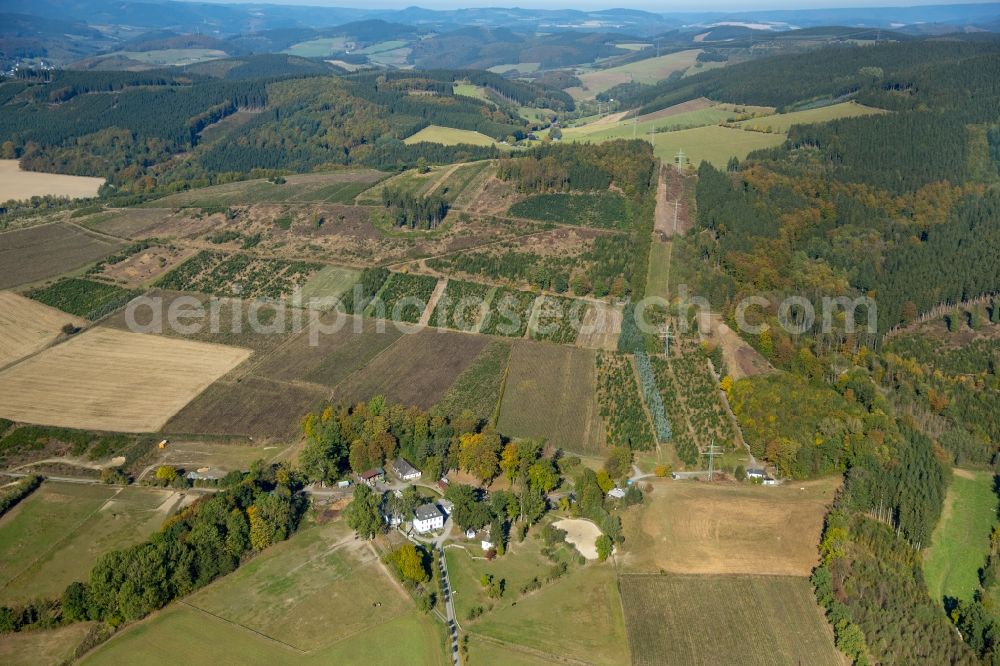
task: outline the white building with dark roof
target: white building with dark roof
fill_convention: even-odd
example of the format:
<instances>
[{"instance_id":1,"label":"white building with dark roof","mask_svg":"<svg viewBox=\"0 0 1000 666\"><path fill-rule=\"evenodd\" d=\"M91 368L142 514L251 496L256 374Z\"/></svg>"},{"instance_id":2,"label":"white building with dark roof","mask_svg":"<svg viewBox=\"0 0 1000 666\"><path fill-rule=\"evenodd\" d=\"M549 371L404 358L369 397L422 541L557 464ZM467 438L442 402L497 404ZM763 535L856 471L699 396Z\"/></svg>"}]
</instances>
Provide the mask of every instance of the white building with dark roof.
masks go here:
<instances>
[{"instance_id":1,"label":"white building with dark roof","mask_svg":"<svg viewBox=\"0 0 1000 666\"><path fill-rule=\"evenodd\" d=\"M440 509L434 504L429 503L420 506L416 508L414 514L413 527L416 532L423 533L443 528L444 522L444 516Z\"/></svg>"}]
</instances>

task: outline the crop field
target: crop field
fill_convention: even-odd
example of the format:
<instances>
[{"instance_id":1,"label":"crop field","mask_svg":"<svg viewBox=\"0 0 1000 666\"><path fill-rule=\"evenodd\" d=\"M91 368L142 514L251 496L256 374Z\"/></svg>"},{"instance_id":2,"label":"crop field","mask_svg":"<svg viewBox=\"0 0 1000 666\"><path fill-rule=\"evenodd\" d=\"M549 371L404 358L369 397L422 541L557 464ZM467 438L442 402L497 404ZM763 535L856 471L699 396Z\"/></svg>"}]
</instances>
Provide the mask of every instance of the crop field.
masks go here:
<instances>
[{"instance_id":1,"label":"crop field","mask_svg":"<svg viewBox=\"0 0 1000 666\"><path fill-rule=\"evenodd\" d=\"M820 123L842 118L848 118L885 113L885 110L865 106L854 101L850 101L818 108L766 116L743 121L738 124L742 127L755 130L779 133L787 133L792 125Z\"/></svg>"},{"instance_id":2,"label":"crop field","mask_svg":"<svg viewBox=\"0 0 1000 666\"><path fill-rule=\"evenodd\" d=\"M163 432L183 434L203 434L285 438L297 433L301 418L328 397L329 391L323 387L308 384L280 382L257 376L252 376L234 380L226 379L215 382L188 404L178 411L163 427Z\"/></svg>"},{"instance_id":3,"label":"crop field","mask_svg":"<svg viewBox=\"0 0 1000 666\"><path fill-rule=\"evenodd\" d=\"M19 359L41 350L61 334L60 329L67 324L82 326L85 322L77 317L69 316L59 311L8 291L0 291L0 368Z\"/></svg>"},{"instance_id":4,"label":"crop field","mask_svg":"<svg viewBox=\"0 0 1000 666\"><path fill-rule=\"evenodd\" d=\"M213 382L247 358L251 352L243 349L97 327L28 359L0 373L0 394L6 396L0 408L0 416L18 421L75 428L127 432L152 432L160 429L168 419Z\"/></svg>"},{"instance_id":5,"label":"crop field","mask_svg":"<svg viewBox=\"0 0 1000 666\"><path fill-rule=\"evenodd\" d=\"M477 146L490 146L496 143L494 139L479 132L432 125L429 125L404 140L404 144L411 145L422 142L437 143L450 146L454 145L467 144Z\"/></svg>"},{"instance_id":6,"label":"crop field","mask_svg":"<svg viewBox=\"0 0 1000 666\"><path fill-rule=\"evenodd\" d=\"M137 487L115 488L47 481L0 523L0 568L3 572L0 599L3 603L21 602L36 598L57 598L70 582L87 579L90 569L100 556L109 551L139 542L159 528L164 520L181 504L182 496L171 490Z\"/></svg>"},{"instance_id":7,"label":"crop field","mask_svg":"<svg viewBox=\"0 0 1000 666\"><path fill-rule=\"evenodd\" d=\"M312 276L325 267L317 263L276 259L266 259L238 253L229 255L203 250L168 273L157 282L157 286L166 289L198 292L220 296L251 298L278 298L289 295L294 288L306 284Z\"/></svg>"},{"instance_id":8,"label":"crop field","mask_svg":"<svg viewBox=\"0 0 1000 666\"><path fill-rule=\"evenodd\" d=\"M27 292L26 295L32 299L49 306L85 319L95 320L122 307L129 301L141 293L137 291L124 289L115 285L76 278L64 278L51 285Z\"/></svg>"},{"instance_id":9,"label":"crop field","mask_svg":"<svg viewBox=\"0 0 1000 666\"><path fill-rule=\"evenodd\" d=\"M972 600L979 585L979 571L984 567L990 546L990 535L997 522L998 498L993 488L995 476L988 472L973 472L955 468L948 490L942 514L934 531L930 548L924 552L924 572L930 596L937 601L950 597L966 601Z\"/></svg>"},{"instance_id":10,"label":"crop field","mask_svg":"<svg viewBox=\"0 0 1000 666\"><path fill-rule=\"evenodd\" d=\"M637 666L675 664L679 666L729 664L796 666L800 664L838 666L844 662L833 644L833 638L807 578L780 576L691 576L671 575L623 575L619 582L633 664Z\"/></svg>"},{"instance_id":11,"label":"crop field","mask_svg":"<svg viewBox=\"0 0 1000 666\"><path fill-rule=\"evenodd\" d=\"M498 410L503 380L511 349L510 344L504 341L493 341L457 379L437 404L444 414L459 414L467 408L480 419L489 420Z\"/></svg>"},{"instance_id":12,"label":"crop field","mask_svg":"<svg viewBox=\"0 0 1000 666\"><path fill-rule=\"evenodd\" d=\"M284 184L276 184L264 179L258 179L212 186L166 196L150 203L147 207L166 208L177 208L190 207L205 208L262 203L351 203L357 195L387 175L382 172L371 170L347 170L323 173L288 175Z\"/></svg>"},{"instance_id":13,"label":"crop field","mask_svg":"<svg viewBox=\"0 0 1000 666\"><path fill-rule=\"evenodd\" d=\"M415 324L419 322L423 313L438 282L437 278L429 276L399 273L393 273L387 281L369 309L369 315L381 318L387 318L395 321Z\"/></svg>"},{"instance_id":14,"label":"crop field","mask_svg":"<svg viewBox=\"0 0 1000 666\"><path fill-rule=\"evenodd\" d=\"M364 366L403 335L397 327L373 320L344 315L343 324L339 330L332 330L337 324L337 314L328 314L318 320L315 334L311 335L308 327L292 340L282 345L252 369L253 374L280 381L303 381L333 387Z\"/></svg>"},{"instance_id":15,"label":"crop field","mask_svg":"<svg viewBox=\"0 0 1000 666\"><path fill-rule=\"evenodd\" d=\"M600 303L589 302L584 315L580 331L576 341L577 345L585 348L611 351L616 350L623 320L623 311L621 307Z\"/></svg>"},{"instance_id":16,"label":"crop field","mask_svg":"<svg viewBox=\"0 0 1000 666\"><path fill-rule=\"evenodd\" d=\"M0 275L0 289L44 280L79 268L111 254L122 245L106 238L93 235L74 226L57 223L52 223L8 232L0 233L0 266L4 267Z\"/></svg>"},{"instance_id":17,"label":"crop field","mask_svg":"<svg viewBox=\"0 0 1000 666\"><path fill-rule=\"evenodd\" d=\"M98 190L106 179L100 178L28 171L23 171L18 160L12 159L1 159L0 164L0 202L28 199L34 196L50 195L77 198L97 196Z\"/></svg>"},{"instance_id":18,"label":"crop field","mask_svg":"<svg viewBox=\"0 0 1000 666\"><path fill-rule=\"evenodd\" d=\"M653 135L654 155L668 164L672 164L679 150L683 150L689 163L696 167L703 161L707 161L717 167L724 168L732 156L742 160L752 151L781 145L785 140L785 135L779 134L746 131L719 126L707 126Z\"/></svg>"},{"instance_id":19,"label":"crop field","mask_svg":"<svg viewBox=\"0 0 1000 666\"><path fill-rule=\"evenodd\" d=\"M577 75L584 86L566 89L566 92L576 99L586 99L591 98L619 84L632 82L650 85L667 78L673 71L685 71L696 63L697 56L701 53L701 49L691 49L606 69L595 70Z\"/></svg>"},{"instance_id":20,"label":"crop field","mask_svg":"<svg viewBox=\"0 0 1000 666\"><path fill-rule=\"evenodd\" d=\"M624 621L614 571L609 565L599 565L576 570L538 591L519 600L516 606L506 606L490 613L471 627L471 631L514 645L520 645L552 656L552 662L566 657L593 664L622 664L628 649Z\"/></svg>"},{"instance_id":21,"label":"crop field","mask_svg":"<svg viewBox=\"0 0 1000 666\"><path fill-rule=\"evenodd\" d=\"M608 443L614 446L625 446L634 450L652 450L656 444L652 428L640 397L638 380L629 355L614 353L602 353L597 356L597 392L600 414L606 426L608 437Z\"/></svg>"},{"instance_id":22,"label":"crop field","mask_svg":"<svg viewBox=\"0 0 1000 666\"><path fill-rule=\"evenodd\" d=\"M373 625L381 624L405 613L411 606L411 601L380 562L375 550L369 543L357 539L343 520L306 528L287 541L276 545L232 574L200 591L185 601L189 605L303 651L310 651L326 647Z\"/></svg>"},{"instance_id":23,"label":"crop field","mask_svg":"<svg viewBox=\"0 0 1000 666\"><path fill-rule=\"evenodd\" d=\"M475 361L491 341L487 338L479 335L449 332L441 329L423 329L416 333L403 335L387 349L337 386L334 392L337 398L352 403L364 401L377 394L385 395L390 402L427 409L434 405Z\"/></svg>"},{"instance_id":24,"label":"crop field","mask_svg":"<svg viewBox=\"0 0 1000 666\"><path fill-rule=\"evenodd\" d=\"M756 574L808 576L818 560L817 546L826 511L840 482L838 477L803 482L793 481L773 487L744 484L709 484L696 481L659 481L640 508L622 515L626 543L616 558L619 569L626 572L647 573L659 572L697 574Z\"/></svg>"},{"instance_id":25,"label":"crop field","mask_svg":"<svg viewBox=\"0 0 1000 666\"><path fill-rule=\"evenodd\" d=\"M611 192L578 194L558 193L533 195L511 206L508 211L509 215L547 222L615 229L627 229L630 223L623 196Z\"/></svg>"},{"instance_id":26,"label":"crop field","mask_svg":"<svg viewBox=\"0 0 1000 666\"><path fill-rule=\"evenodd\" d=\"M457 280L449 280L444 292L438 301L430 319L430 325L472 332L477 332L485 316L489 311L489 298L493 289L487 285Z\"/></svg>"},{"instance_id":27,"label":"crop field","mask_svg":"<svg viewBox=\"0 0 1000 666\"><path fill-rule=\"evenodd\" d=\"M531 293L502 288L497 288L490 302L490 309L483 322L480 332L485 334L500 335L519 338L525 335L536 296Z\"/></svg>"},{"instance_id":28,"label":"crop field","mask_svg":"<svg viewBox=\"0 0 1000 666\"><path fill-rule=\"evenodd\" d=\"M545 439L549 444L582 454L599 454L604 451L605 437L596 402L595 375L595 354L591 351L565 346L542 344L523 341L515 344L511 354L508 377L505 386L497 430L513 437L532 437Z\"/></svg>"},{"instance_id":29,"label":"crop field","mask_svg":"<svg viewBox=\"0 0 1000 666\"><path fill-rule=\"evenodd\" d=\"M532 314L532 319L529 323L529 334L532 339L558 343L574 343L578 335L585 313L587 302L549 295L545 295L539 299Z\"/></svg>"},{"instance_id":30,"label":"crop field","mask_svg":"<svg viewBox=\"0 0 1000 666\"><path fill-rule=\"evenodd\" d=\"M156 666L175 666L179 663L207 666L236 662L250 666L273 666L277 664L300 664L307 666L332 664L383 664L387 666L410 666L415 663L444 666L450 663L445 653L444 625L436 618L414 610L355 634L329 646L309 653L298 651L181 603L176 604L129 628L87 656L81 663L90 666L108 666L126 663L141 663Z\"/></svg>"}]
</instances>

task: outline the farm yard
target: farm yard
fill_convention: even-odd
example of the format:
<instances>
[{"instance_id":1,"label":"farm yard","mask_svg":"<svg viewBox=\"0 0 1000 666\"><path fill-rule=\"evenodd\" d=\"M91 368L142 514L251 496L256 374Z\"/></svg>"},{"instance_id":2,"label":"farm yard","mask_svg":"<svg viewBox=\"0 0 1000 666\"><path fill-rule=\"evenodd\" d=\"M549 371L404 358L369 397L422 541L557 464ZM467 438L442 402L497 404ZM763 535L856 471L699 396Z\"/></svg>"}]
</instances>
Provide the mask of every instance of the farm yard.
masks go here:
<instances>
[{"instance_id":1,"label":"farm yard","mask_svg":"<svg viewBox=\"0 0 1000 666\"><path fill-rule=\"evenodd\" d=\"M595 352L571 347L550 345L521 341L514 344L509 363L509 370L500 411L498 430L509 436L542 438L551 445L581 454L602 454L604 450L604 426L600 418L596 401L595 376Z\"/></svg>"},{"instance_id":2,"label":"farm yard","mask_svg":"<svg viewBox=\"0 0 1000 666\"><path fill-rule=\"evenodd\" d=\"M616 554L617 567L623 572L652 573L660 571L689 574L762 574L788 576L808 576L818 560L817 547L825 513L839 484L839 477L799 482L793 481L774 487L687 481L660 483L638 510L624 515L623 524L626 540L621 552Z\"/></svg>"},{"instance_id":3,"label":"farm yard","mask_svg":"<svg viewBox=\"0 0 1000 666\"><path fill-rule=\"evenodd\" d=\"M37 282L80 268L111 254L123 244L111 238L91 233L74 225L58 223L50 223L0 234L0 264L4 269L0 274L0 289Z\"/></svg>"},{"instance_id":4,"label":"farm yard","mask_svg":"<svg viewBox=\"0 0 1000 666\"><path fill-rule=\"evenodd\" d=\"M54 308L49 307L8 291L0 291L0 368L43 349L60 336L62 327L68 325L79 327L85 323L82 319L67 315Z\"/></svg>"},{"instance_id":5,"label":"farm yard","mask_svg":"<svg viewBox=\"0 0 1000 666\"><path fill-rule=\"evenodd\" d=\"M833 643L833 636L817 604L809 580L803 577L742 575L738 576L694 576L671 574L655 575L622 575L619 582L633 664L637 666L675 664L679 666L729 664L796 666L803 663L838 666L843 662Z\"/></svg>"},{"instance_id":6,"label":"farm yard","mask_svg":"<svg viewBox=\"0 0 1000 666\"><path fill-rule=\"evenodd\" d=\"M177 339L130 333L108 328L96 328L0 372L0 394L5 396L0 408L0 416L18 421L75 428L131 432L150 432L158 430L174 414L217 379L246 359L251 354L248 350Z\"/></svg>"},{"instance_id":7,"label":"farm yard","mask_svg":"<svg viewBox=\"0 0 1000 666\"><path fill-rule=\"evenodd\" d=\"M134 487L119 488L47 481L0 522L0 578L0 602L7 604L39 598L58 597L69 583L86 578L97 559L106 552L139 542L159 528L164 520L188 499L173 490Z\"/></svg>"}]
</instances>

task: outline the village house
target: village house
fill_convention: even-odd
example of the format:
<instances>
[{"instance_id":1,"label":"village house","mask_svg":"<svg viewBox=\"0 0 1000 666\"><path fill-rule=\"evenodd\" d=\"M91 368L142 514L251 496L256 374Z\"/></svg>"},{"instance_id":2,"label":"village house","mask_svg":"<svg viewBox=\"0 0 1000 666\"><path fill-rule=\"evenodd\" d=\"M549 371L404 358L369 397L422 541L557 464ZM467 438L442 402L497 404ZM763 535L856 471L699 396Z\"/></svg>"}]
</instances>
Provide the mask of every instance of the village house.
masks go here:
<instances>
[{"instance_id":1,"label":"village house","mask_svg":"<svg viewBox=\"0 0 1000 666\"><path fill-rule=\"evenodd\" d=\"M381 467L376 467L365 472L360 475L363 482L369 486L374 488L377 483L381 483L385 481L385 470Z\"/></svg>"},{"instance_id":2,"label":"village house","mask_svg":"<svg viewBox=\"0 0 1000 666\"><path fill-rule=\"evenodd\" d=\"M392 471L401 481L411 481L421 478L421 472L406 460L400 457L394 460L391 464Z\"/></svg>"},{"instance_id":3,"label":"village house","mask_svg":"<svg viewBox=\"0 0 1000 666\"><path fill-rule=\"evenodd\" d=\"M434 530L443 528L444 522L444 516L440 510L436 505L428 503L420 506L416 508L413 523L414 530L419 533L425 533Z\"/></svg>"}]
</instances>

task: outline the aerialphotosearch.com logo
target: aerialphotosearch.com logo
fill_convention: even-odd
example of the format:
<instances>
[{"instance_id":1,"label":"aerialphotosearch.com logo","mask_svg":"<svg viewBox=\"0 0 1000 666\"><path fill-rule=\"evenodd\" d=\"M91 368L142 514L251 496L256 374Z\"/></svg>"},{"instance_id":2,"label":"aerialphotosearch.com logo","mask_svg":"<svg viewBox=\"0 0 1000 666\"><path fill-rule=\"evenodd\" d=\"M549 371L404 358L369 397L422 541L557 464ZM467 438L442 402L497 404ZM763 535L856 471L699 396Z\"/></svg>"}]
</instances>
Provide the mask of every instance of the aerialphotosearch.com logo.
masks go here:
<instances>
[{"instance_id":1,"label":"aerialphotosearch.com logo","mask_svg":"<svg viewBox=\"0 0 1000 666\"><path fill-rule=\"evenodd\" d=\"M611 334L632 323L622 321L622 308L593 298L518 297L508 293L493 299L468 297L452 300L444 293L433 303L415 296L400 298L389 305L381 299L366 297L360 285L355 285L349 299L334 297L304 297L298 287L288 299L260 299L256 298L143 295L129 302L124 312L126 326L131 332L159 334L166 332L184 336L235 334L271 335L308 332L309 345L318 346L323 336L337 334L347 327L359 335L367 330L363 319L374 320L374 331L380 333L392 326L406 335L430 328L488 332L503 336L548 338L575 339L577 335ZM735 305L733 321L741 332L757 336L770 327L766 320L774 321L791 336L835 331L877 333L877 305L872 297L826 296L816 299L791 294L776 302L762 295L746 296ZM658 297L643 298L630 311L636 328L642 333L658 335L663 312L672 312L681 331L688 332L692 318L703 322L714 313L706 298L690 294L687 285L680 285L674 301ZM865 315L864 327L858 328L857 314Z\"/></svg>"}]
</instances>

